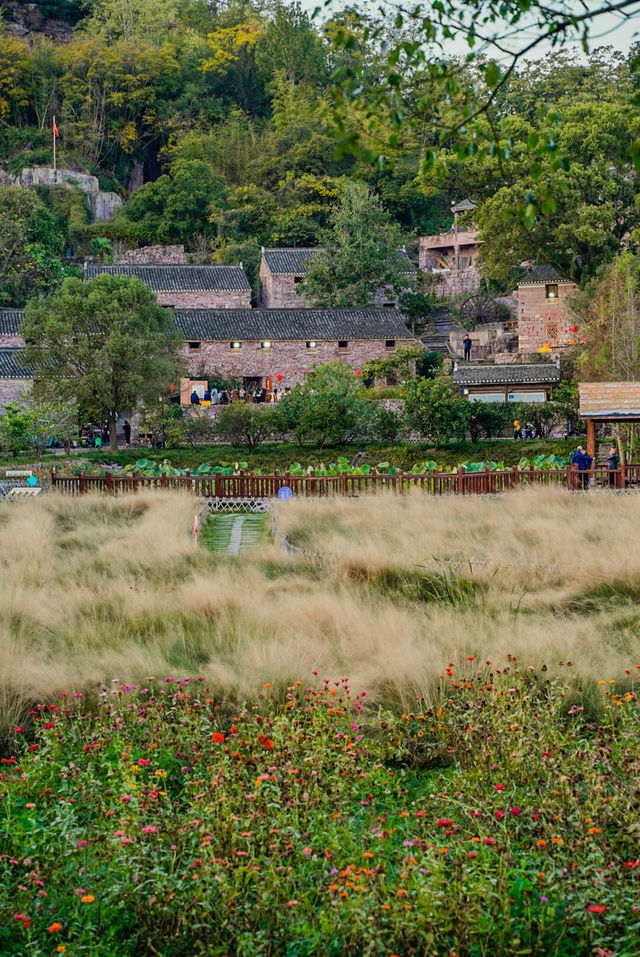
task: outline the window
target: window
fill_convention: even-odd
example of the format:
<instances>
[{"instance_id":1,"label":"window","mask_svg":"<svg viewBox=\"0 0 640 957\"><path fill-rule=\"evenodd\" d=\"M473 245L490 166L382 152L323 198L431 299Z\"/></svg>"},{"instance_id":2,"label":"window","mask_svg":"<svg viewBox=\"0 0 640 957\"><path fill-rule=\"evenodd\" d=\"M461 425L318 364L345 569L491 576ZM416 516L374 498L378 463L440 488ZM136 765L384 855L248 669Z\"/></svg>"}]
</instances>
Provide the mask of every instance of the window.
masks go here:
<instances>
[{"instance_id":1,"label":"window","mask_svg":"<svg viewBox=\"0 0 640 957\"><path fill-rule=\"evenodd\" d=\"M396 343L396 339L387 339L385 342L385 347L388 348L395 348Z\"/></svg>"},{"instance_id":2,"label":"window","mask_svg":"<svg viewBox=\"0 0 640 957\"><path fill-rule=\"evenodd\" d=\"M383 307L384 308L396 308L396 302L394 301L386 301L382 303Z\"/></svg>"},{"instance_id":3,"label":"window","mask_svg":"<svg viewBox=\"0 0 640 957\"><path fill-rule=\"evenodd\" d=\"M315 340L311 340L306 342L306 347L308 351L316 351L317 347L317 343Z\"/></svg>"},{"instance_id":4,"label":"window","mask_svg":"<svg viewBox=\"0 0 640 957\"><path fill-rule=\"evenodd\" d=\"M545 299L558 299L558 284L545 284Z\"/></svg>"},{"instance_id":5,"label":"window","mask_svg":"<svg viewBox=\"0 0 640 957\"><path fill-rule=\"evenodd\" d=\"M505 403L505 397L503 392L470 392L468 398L470 402L493 403Z\"/></svg>"},{"instance_id":6,"label":"window","mask_svg":"<svg viewBox=\"0 0 640 957\"><path fill-rule=\"evenodd\" d=\"M263 340L260 345L261 350L271 350L272 346L272 342L269 340Z\"/></svg>"},{"instance_id":7,"label":"window","mask_svg":"<svg viewBox=\"0 0 640 957\"><path fill-rule=\"evenodd\" d=\"M201 344L199 341L189 341L188 344L188 348L190 352L196 352L200 350Z\"/></svg>"},{"instance_id":8,"label":"window","mask_svg":"<svg viewBox=\"0 0 640 957\"><path fill-rule=\"evenodd\" d=\"M230 348L231 350L240 351L242 347L242 343L239 341L231 341L230 344Z\"/></svg>"},{"instance_id":9,"label":"window","mask_svg":"<svg viewBox=\"0 0 640 957\"><path fill-rule=\"evenodd\" d=\"M559 327L558 323L551 323L547 322L545 325L545 341L548 343L555 343L558 341L559 333Z\"/></svg>"},{"instance_id":10,"label":"window","mask_svg":"<svg viewBox=\"0 0 640 957\"><path fill-rule=\"evenodd\" d=\"M347 350L348 348L348 341L346 340L339 340L338 343L338 348L341 350Z\"/></svg>"},{"instance_id":11,"label":"window","mask_svg":"<svg viewBox=\"0 0 640 957\"><path fill-rule=\"evenodd\" d=\"M298 285L302 283L304 277L302 276L294 276L294 285Z\"/></svg>"},{"instance_id":12,"label":"window","mask_svg":"<svg viewBox=\"0 0 640 957\"><path fill-rule=\"evenodd\" d=\"M523 403L527 402L536 403L541 403L545 401L546 397L546 391L526 391L522 392L508 393L508 402Z\"/></svg>"}]
</instances>

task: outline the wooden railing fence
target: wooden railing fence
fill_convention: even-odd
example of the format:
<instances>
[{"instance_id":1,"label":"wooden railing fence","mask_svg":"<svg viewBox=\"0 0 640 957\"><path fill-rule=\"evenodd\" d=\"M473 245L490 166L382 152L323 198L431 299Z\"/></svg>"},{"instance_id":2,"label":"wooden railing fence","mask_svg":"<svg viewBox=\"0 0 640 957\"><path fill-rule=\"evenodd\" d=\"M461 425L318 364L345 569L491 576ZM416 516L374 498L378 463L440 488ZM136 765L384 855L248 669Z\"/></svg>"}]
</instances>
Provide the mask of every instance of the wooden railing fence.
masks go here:
<instances>
[{"instance_id":1,"label":"wooden railing fence","mask_svg":"<svg viewBox=\"0 0 640 957\"><path fill-rule=\"evenodd\" d=\"M455 494L497 494L513 489L533 485L557 486L575 490L591 486L622 489L640 485L640 464L624 465L613 473L605 467L596 467L587 473L579 471L573 466L555 470L513 469L497 471L466 472L462 469L455 473L433 472L422 474L400 472L396 474L380 473L374 470L367 474L312 475L293 476L287 472L262 475L247 471L232 475L217 474L213 476L190 475L171 477L165 475L150 477L136 474L121 476L108 472L105 476L85 475L58 475L54 469L51 475L52 488L64 494L79 495L90 492L104 492L112 495L144 489L185 489L202 498L275 498L282 487L289 487L294 495L305 497L354 496L386 490L401 494L417 487L432 495Z\"/></svg>"}]
</instances>

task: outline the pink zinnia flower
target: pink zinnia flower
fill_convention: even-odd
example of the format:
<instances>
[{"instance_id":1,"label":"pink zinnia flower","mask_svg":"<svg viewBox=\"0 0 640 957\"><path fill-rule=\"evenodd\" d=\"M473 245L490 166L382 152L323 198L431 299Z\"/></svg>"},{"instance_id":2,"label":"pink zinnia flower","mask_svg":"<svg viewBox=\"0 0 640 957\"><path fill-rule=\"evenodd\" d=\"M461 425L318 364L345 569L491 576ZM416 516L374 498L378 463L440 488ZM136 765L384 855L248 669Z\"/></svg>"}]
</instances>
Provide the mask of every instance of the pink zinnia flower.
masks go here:
<instances>
[{"instance_id":1,"label":"pink zinnia flower","mask_svg":"<svg viewBox=\"0 0 640 957\"><path fill-rule=\"evenodd\" d=\"M142 830L142 834L147 834L156 833L158 829L154 826L144 826Z\"/></svg>"}]
</instances>

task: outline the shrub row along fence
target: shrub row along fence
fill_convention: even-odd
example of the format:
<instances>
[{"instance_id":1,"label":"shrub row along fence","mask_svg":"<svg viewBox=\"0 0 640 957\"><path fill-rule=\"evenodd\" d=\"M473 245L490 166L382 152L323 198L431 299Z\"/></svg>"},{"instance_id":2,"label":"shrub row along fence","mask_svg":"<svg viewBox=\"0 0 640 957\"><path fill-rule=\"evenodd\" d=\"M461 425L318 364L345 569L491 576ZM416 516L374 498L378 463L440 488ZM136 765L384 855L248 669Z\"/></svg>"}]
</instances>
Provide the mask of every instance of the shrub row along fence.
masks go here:
<instances>
[{"instance_id":1,"label":"shrub row along fence","mask_svg":"<svg viewBox=\"0 0 640 957\"><path fill-rule=\"evenodd\" d=\"M592 486L622 489L640 485L640 465L627 465L613 472L607 471L606 467L598 467L587 473L578 471L574 466L554 470L514 469L496 471L466 472L462 469L455 473L434 472L423 474L405 473L387 474L373 470L367 474L312 475L293 476L286 472L263 475L245 471L232 475L217 474L212 476L194 475L175 476L112 475L58 475L54 469L51 476L52 488L64 494L77 495L92 492L117 494L151 488L166 489L184 489L204 498L239 499L275 498L281 488L288 487L296 497L355 496L387 490L403 495L413 488L419 488L430 494L497 494L513 489L533 485L557 486L575 490Z\"/></svg>"}]
</instances>

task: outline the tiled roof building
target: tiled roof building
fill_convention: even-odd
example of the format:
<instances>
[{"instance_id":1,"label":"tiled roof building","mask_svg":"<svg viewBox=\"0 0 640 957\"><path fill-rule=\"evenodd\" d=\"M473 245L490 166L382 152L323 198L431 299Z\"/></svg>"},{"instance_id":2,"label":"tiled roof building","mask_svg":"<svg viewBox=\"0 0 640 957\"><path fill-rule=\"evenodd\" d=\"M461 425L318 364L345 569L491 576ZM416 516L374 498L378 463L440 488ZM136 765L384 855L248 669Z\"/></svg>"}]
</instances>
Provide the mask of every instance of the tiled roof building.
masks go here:
<instances>
[{"instance_id":1,"label":"tiled roof building","mask_svg":"<svg viewBox=\"0 0 640 957\"><path fill-rule=\"evenodd\" d=\"M0 310L0 347L14 347L23 345L23 341L20 333L20 327L25 315L23 310Z\"/></svg>"},{"instance_id":2,"label":"tiled roof building","mask_svg":"<svg viewBox=\"0 0 640 957\"><path fill-rule=\"evenodd\" d=\"M471 401L494 402L503 402L544 401L549 397L552 387L561 381L561 372L558 364L553 362L494 364L474 364L470 362L460 362L455 364L452 381L461 388L464 396Z\"/></svg>"},{"instance_id":3,"label":"tiled roof building","mask_svg":"<svg viewBox=\"0 0 640 957\"><path fill-rule=\"evenodd\" d=\"M393 354L398 347L417 344L398 310L377 309L324 310L297 309L215 310L175 311L175 323L185 336L185 347L192 375L212 374L217 371L224 376L237 376L243 379L246 388L254 389L263 386L268 378L283 388L304 380L312 365L322 365L337 359L355 369L370 359Z\"/></svg>"},{"instance_id":4,"label":"tiled roof building","mask_svg":"<svg viewBox=\"0 0 640 957\"><path fill-rule=\"evenodd\" d=\"M300 289L308 263L317 255L319 248L300 247L296 248L263 248L259 274L261 285L261 304L263 308L278 309L295 309L305 308L305 301ZM398 265L403 275L412 276L416 275L416 267L404 248L397 251ZM381 288L376 294L376 306L397 306L397 300Z\"/></svg>"},{"instance_id":5,"label":"tiled roof building","mask_svg":"<svg viewBox=\"0 0 640 957\"><path fill-rule=\"evenodd\" d=\"M0 409L4 409L10 403L21 404L26 393L31 391L33 384L33 367L26 364L24 360L24 349L0 348Z\"/></svg>"},{"instance_id":6,"label":"tiled roof building","mask_svg":"<svg viewBox=\"0 0 640 957\"><path fill-rule=\"evenodd\" d=\"M107 265L85 264L85 279L92 279L101 274L133 276L148 285L156 295L160 305L185 309L250 308L251 292L250 285L241 265L133 265L125 264Z\"/></svg>"},{"instance_id":7,"label":"tiled roof building","mask_svg":"<svg viewBox=\"0 0 640 957\"><path fill-rule=\"evenodd\" d=\"M577 333L572 328L574 322L568 313L567 299L575 294L578 289L577 284L560 276L554 267L541 263L518 284L518 335L519 351L524 354L536 353L542 348L553 350L565 348L575 342Z\"/></svg>"}]
</instances>

